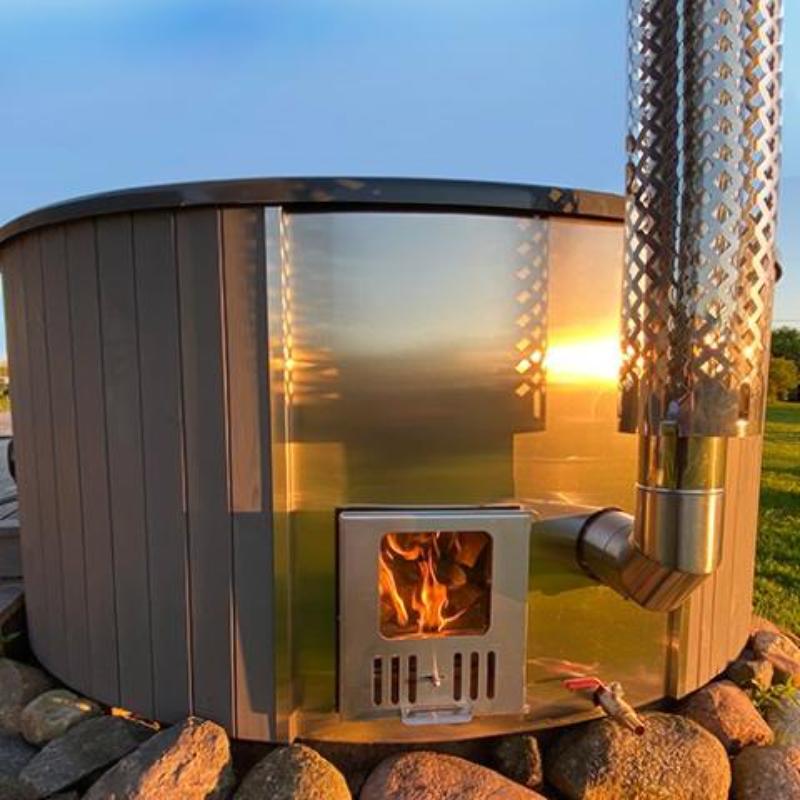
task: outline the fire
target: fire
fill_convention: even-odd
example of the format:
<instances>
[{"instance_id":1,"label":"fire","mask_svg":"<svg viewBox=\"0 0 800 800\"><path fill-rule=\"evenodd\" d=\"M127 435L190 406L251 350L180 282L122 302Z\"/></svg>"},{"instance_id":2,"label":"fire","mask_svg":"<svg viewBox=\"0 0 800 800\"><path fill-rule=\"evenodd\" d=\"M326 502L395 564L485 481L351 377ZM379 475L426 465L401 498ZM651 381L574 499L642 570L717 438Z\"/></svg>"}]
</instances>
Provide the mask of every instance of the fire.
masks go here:
<instances>
[{"instance_id":1,"label":"fire","mask_svg":"<svg viewBox=\"0 0 800 800\"><path fill-rule=\"evenodd\" d=\"M413 594L411 600L412 606L417 615L418 634L423 634L429 631L439 632L444 630L450 622L455 620L464 613L463 609L450 617L445 614L444 610L448 603L448 588L437 579L433 559L433 551L429 550L425 559L419 562L421 573L421 583L419 592Z\"/></svg>"},{"instance_id":2,"label":"fire","mask_svg":"<svg viewBox=\"0 0 800 800\"><path fill-rule=\"evenodd\" d=\"M399 625L403 626L407 625L409 620L405 605L398 591L393 572L387 563L383 553L379 559L380 573L380 577L379 581L381 589L381 597L387 596L392 606Z\"/></svg>"},{"instance_id":3,"label":"fire","mask_svg":"<svg viewBox=\"0 0 800 800\"><path fill-rule=\"evenodd\" d=\"M420 533L389 533L383 537L379 559L379 587L381 606L381 632L391 638L410 636L465 634L485 631L488 627L489 591L491 566L489 536L482 532L455 532L437 531Z\"/></svg>"}]
</instances>

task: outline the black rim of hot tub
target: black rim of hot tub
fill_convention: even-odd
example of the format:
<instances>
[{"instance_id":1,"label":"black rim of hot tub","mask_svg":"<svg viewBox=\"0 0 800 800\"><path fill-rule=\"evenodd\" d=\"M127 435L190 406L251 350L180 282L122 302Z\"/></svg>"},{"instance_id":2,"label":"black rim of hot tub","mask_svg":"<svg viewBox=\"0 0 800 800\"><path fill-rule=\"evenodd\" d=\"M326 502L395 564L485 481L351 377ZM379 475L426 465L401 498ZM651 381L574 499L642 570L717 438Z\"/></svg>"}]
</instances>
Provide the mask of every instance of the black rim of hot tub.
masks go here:
<instances>
[{"instance_id":1,"label":"black rim of hot tub","mask_svg":"<svg viewBox=\"0 0 800 800\"><path fill-rule=\"evenodd\" d=\"M507 214L520 213L535 213L621 221L624 213L624 198L616 194L547 186L463 180L399 178L269 178L222 180L169 184L120 190L89 195L43 207L20 216L0 227L0 244L31 229L88 217L140 211L211 206L280 206L300 210L335 210L339 209L445 211Z\"/></svg>"}]
</instances>

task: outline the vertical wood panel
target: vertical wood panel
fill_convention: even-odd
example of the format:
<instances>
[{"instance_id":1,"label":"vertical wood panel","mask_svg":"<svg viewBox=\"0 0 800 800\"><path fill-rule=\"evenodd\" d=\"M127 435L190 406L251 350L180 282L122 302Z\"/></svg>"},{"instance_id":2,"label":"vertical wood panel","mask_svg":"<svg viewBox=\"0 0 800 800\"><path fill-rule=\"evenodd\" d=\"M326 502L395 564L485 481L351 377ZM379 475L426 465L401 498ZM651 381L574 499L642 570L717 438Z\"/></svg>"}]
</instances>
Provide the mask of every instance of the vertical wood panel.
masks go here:
<instances>
[{"instance_id":1,"label":"vertical wood panel","mask_svg":"<svg viewBox=\"0 0 800 800\"><path fill-rule=\"evenodd\" d=\"M744 644L749 633L752 614L753 587L759 515L760 482L763 440L757 436L743 443L743 455L738 487L738 494L740 498L740 513L738 517L737 540L736 577L738 590L734 594L730 611L732 619L736 621L736 639L733 644L734 648Z\"/></svg>"},{"instance_id":2,"label":"vertical wood panel","mask_svg":"<svg viewBox=\"0 0 800 800\"><path fill-rule=\"evenodd\" d=\"M196 209L180 212L176 215L183 370L187 500L188 504L191 593L191 633L193 654L193 693L195 713L231 727L233 719L231 642L232 638L232 541L227 460L228 445L226 405L224 330L218 212L213 209Z\"/></svg>"},{"instance_id":3,"label":"vertical wood panel","mask_svg":"<svg viewBox=\"0 0 800 800\"><path fill-rule=\"evenodd\" d=\"M136 302L133 260L132 225L130 215L99 218L96 222L105 390L105 404L113 538L121 703L144 715L152 715L153 705L148 560L143 468Z\"/></svg>"},{"instance_id":4,"label":"vertical wood panel","mask_svg":"<svg viewBox=\"0 0 800 800\"><path fill-rule=\"evenodd\" d=\"M45 314L47 322L47 344L53 430L58 519L57 533L61 543L67 652L71 685L90 692L90 645L87 615L85 566L76 425L72 356L66 244L63 226L54 226L42 231L41 238Z\"/></svg>"},{"instance_id":5,"label":"vertical wood panel","mask_svg":"<svg viewBox=\"0 0 800 800\"><path fill-rule=\"evenodd\" d=\"M714 652L712 668L715 673L723 669L729 660L733 644L736 622L732 615L734 607L734 593L742 591L744 587L737 584L737 558L742 544L739 540L738 519L741 509L742 499L737 491L739 484L742 465L743 444L742 440L731 440L728 444L728 462L726 480L725 535L722 542L723 547L721 564L715 588L713 616L711 622L714 639Z\"/></svg>"},{"instance_id":6,"label":"vertical wood panel","mask_svg":"<svg viewBox=\"0 0 800 800\"><path fill-rule=\"evenodd\" d=\"M38 465L35 455L35 424L32 411L33 404L26 316L26 295L24 289L21 245L18 240L2 249L2 266L6 325L8 333L7 343L12 411L13 417L19 506L21 550L26 588L25 606L29 624L29 635L34 652L42 659L49 659L50 624L47 599L47 586L44 571L44 552L38 495Z\"/></svg>"},{"instance_id":7,"label":"vertical wood panel","mask_svg":"<svg viewBox=\"0 0 800 800\"><path fill-rule=\"evenodd\" d=\"M67 654L61 544L58 529L58 514L55 482L53 432L47 350L47 329L43 295L41 255L39 234L31 234L22 239L23 261L22 275L25 288L27 333L31 374L31 412L34 426L35 456L38 467L38 500L42 535L44 575L46 585L49 631L48 664L68 683L72 679Z\"/></svg>"},{"instance_id":8,"label":"vertical wood panel","mask_svg":"<svg viewBox=\"0 0 800 800\"><path fill-rule=\"evenodd\" d=\"M265 739L270 737L270 702L273 686L271 654L273 609L271 600L272 544L268 496L269 432L268 428L266 294L263 212L255 209L223 210L222 217L229 407L231 494L233 514L234 578L235 731L238 738Z\"/></svg>"},{"instance_id":9,"label":"vertical wood panel","mask_svg":"<svg viewBox=\"0 0 800 800\"><path fill-rule=\"evenodd\" d=\"M677 651L673 656L671 665L670 690L673 695L681 696L699 687L724 669L729 660L736 656L747 639L752 610L752 590L758 515L758 498L762 441L759 436L729 442L726 488L723 557L717 572L697 591L677 613L675 644Z\"/></svg>"},{"instance_id":10,"label":"vertical wood panel","mask_svg":"<svg viewBox=\"0 0 800 800\"><path fill-rule=\"evenodd\" d=\"M692 673L692 666L694 662L695 644L699 617L695 609L695 597L690 597L681 608L671 613L670 628L671 644L668 660L668 680L667 684L669 696L680 697L686 693L688 686L693 685L695 677Z\"/></svg>"},{"instance_id":11,"label":"vertical wood panel","mask_svg":"<svg viewBox=\"0 0 800 800\"><path fill-rule=\"evenodd\" d=\"M188 582L187 545L183 474L182 400L180 362L179 323L173 218L171 213L140 213L134 216L134 245L137 294L142 404L142 417L152 622L155 716L162 721L175 721L191 712L188 628Z\"/></svg>"},{"instance_id":12,"label":"vertical wood panel","mask_svg":"<svg viewBox=\"0 0 800 800\"><path fill-rule=\"evenodd\" d=\"M94 222L82 221L66 227L66 237L69 297L72 326L72 360L74 367L77 437L80 460L78 474L83 515L83 529L86 560L90 574L86 584L87 616L92 654L90 680L92 696L112 705L119 705L117 636L109 489L98 281Z\"/></svg>"}]
</instances>

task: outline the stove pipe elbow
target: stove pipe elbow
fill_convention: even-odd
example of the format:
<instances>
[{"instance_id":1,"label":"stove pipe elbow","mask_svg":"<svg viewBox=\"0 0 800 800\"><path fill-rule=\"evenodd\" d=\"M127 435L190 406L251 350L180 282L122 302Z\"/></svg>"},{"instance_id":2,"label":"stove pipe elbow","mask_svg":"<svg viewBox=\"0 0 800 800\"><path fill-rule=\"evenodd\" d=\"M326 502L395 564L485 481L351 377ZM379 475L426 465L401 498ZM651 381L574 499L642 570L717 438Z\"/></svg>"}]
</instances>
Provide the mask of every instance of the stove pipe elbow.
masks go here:
<instances>
[{"instance_id":1,"label":"stove pipe elbow","mask_svg":"<svg viewBox=\"0 0 800 800\"><path fill-rule=\"evenodd\" d=\"M720 561L723 526L724 483L727 443L724 437L679 437L676 432L664 430L661 436L640 436L639 479L636 488L636 508L634 517L616 509L606 509L588 518L577 539L577 560L585 571L626 597L651 610L668 611L678 607L701 582L715 571Z\"/></svg>"},{"instance_id":2,"label":"stove pipe elbow","mask_svg":"<svg viewBox=\"0 0 800 800\"><path fill-rule=\"evenodd\" d=\"M620 384L620 429L640 435L639 468L635 516L609 510L590 517L578 539L578 560L590 574L648 608L666 610L676 607L719 563L723 513L726 440L760 433L764 416L775 261L780 125L781 1L772 0L629 0L629 118L622 335L623 362Z\"/></svg>"}]
</instances>

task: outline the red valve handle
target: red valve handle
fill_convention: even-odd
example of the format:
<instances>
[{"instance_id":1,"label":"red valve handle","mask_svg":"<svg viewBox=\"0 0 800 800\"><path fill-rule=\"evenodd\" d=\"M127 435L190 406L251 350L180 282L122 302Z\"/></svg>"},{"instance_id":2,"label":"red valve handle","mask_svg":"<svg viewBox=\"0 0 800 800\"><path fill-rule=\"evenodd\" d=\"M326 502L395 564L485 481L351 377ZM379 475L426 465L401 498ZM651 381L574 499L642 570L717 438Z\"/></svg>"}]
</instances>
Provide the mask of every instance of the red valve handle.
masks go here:
<instances>
[{"instance_id":1,"label":"red valve handle","mask_svg":"<svg viewBox=\"0 0 800 800\"><path fill-rule=\"evenodd\" d=\"M589 676L585 677L579 677L567 679L562 682L565 688L571 691L583 691L588 690L595 691L605 687L605 685L599 678Z\"/></svg>"}]
</instances>

